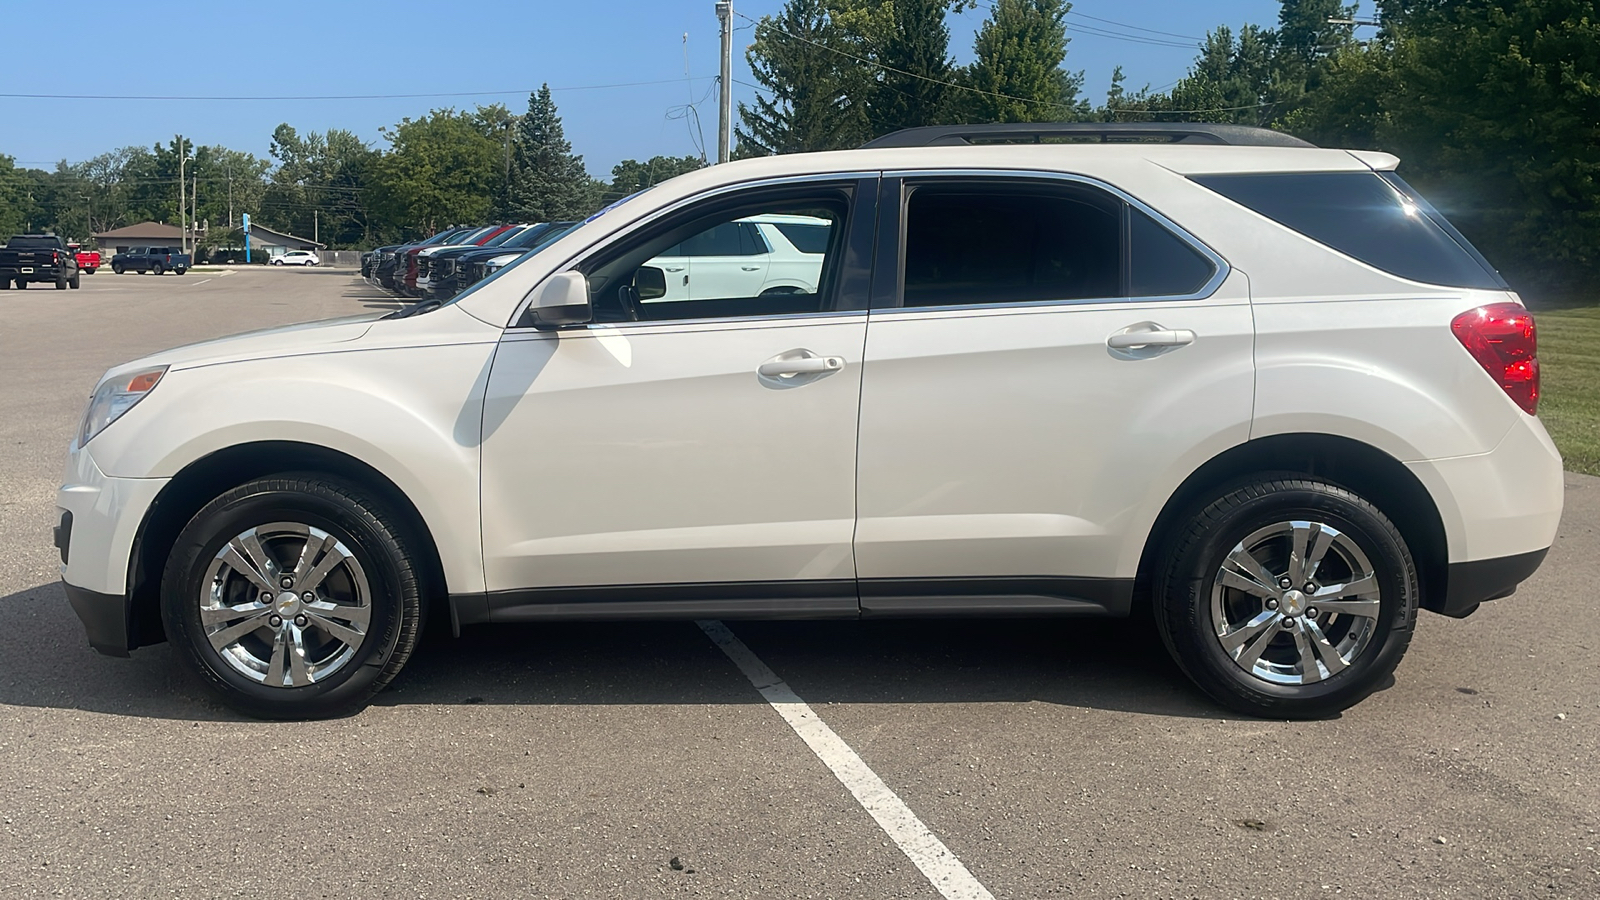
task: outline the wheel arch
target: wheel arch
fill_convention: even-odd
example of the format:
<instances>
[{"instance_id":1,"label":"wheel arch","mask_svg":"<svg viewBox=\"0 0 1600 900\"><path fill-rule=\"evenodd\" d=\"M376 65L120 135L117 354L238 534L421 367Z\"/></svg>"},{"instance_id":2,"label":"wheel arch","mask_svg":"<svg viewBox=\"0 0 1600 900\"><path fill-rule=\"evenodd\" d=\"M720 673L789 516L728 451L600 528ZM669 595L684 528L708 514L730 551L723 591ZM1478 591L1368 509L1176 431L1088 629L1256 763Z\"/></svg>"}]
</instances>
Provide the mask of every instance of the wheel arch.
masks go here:
<instances>
[{"instance_id":1,"label":"wheel arch","mask_svg":"<svg viewBox=\"0 0 1600 900\"><path fill-rule=\"evenodd\" d=\"M230 489L260 477L289 472L317 472L347 480L376 493L399 520L402 528L422 554L428 580L424 594L425 615L429 603L445 603L448 592L437 542L416 505L395 482L368 463L340 451L307 443L288 441L260 441L226 447L194 460L173 476L148 509L136 533L130 555L127 582L131 608L130 648L166 641L160 613L160 576L178 534L206 504Z\"/></svg>"},{"instance_id":2,"label":"wheel arch","mask_svg":"<svg viewBox=\"0 0 1600 900\"><path fill-rule=\"evenodd\" d=\"M1429 491L1411 470L1393 456L1369 444L1336 435L1316 433L1288 433L1258 438L1235 446L1215 456L1189 475L1164 505L1148 535L1138 564L1135 604L1151 604L1154 573L1175 530L1226 485L1261 473L1288 473L1322 478L1360 495L1383 511L1400 531L1417 565L1423 608L1435 608L1444 602L1448 585L1448 539L1441 512Z\"/></svg>"}]
</instances>

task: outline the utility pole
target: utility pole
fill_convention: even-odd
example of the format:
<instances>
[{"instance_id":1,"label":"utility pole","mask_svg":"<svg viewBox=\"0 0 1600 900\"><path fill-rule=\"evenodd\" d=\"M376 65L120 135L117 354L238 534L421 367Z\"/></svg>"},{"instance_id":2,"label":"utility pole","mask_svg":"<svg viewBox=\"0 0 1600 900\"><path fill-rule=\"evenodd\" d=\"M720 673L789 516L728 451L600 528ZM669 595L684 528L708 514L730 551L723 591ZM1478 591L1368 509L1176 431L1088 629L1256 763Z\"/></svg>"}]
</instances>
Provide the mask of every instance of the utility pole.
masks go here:
<instances>
[{"instance_id":1,"label":"utility pole","mask_svg":"<svg viewBox=\"0 0 1600 900\"><path fill-rule=\"evenodd\" d=\"M184 166L186 159L184 149L185 145L181 135L175 135L175 141L178 145L177 151L180 162L179 176L180 202L179 206L180 216L180 236L183 253L188 254L187 202L185 195Z\"/></svg>"},{"instance_id":2,"label":"utility pole","mask_svg":"<svg viewBox=\"0 0 1600 900\"><path fill-rule=\"evenodd\" d=\"M319 221L320 211L315 209L314 210L314 243L320 243L319 238Z\"/></svg>"},{"instance_id":3,"label":"utility pole","mask_svg":"<svg viewBox=\"0 0 1600 900\"><path fill-rule=\"evenodd\" d=\"M233 191L233 181L231 169L231 164L232 160L230 156L227 163L228 193L228 206L229 210L228 221L228 228L231 230L234 226Z\"/></svg>"},{"instance_id":4,"label":"utility pole","mask_svg":"<svg viewBox=\"0 0 1600 900\"><path fill-rule=\"evenodd\" d=\"M733 36L733 0L717 0L716 9L721 26L721 50L718 143L718 163L727 163L731 158L732 96L731 85Z\"/></svg>"}]
</instances>

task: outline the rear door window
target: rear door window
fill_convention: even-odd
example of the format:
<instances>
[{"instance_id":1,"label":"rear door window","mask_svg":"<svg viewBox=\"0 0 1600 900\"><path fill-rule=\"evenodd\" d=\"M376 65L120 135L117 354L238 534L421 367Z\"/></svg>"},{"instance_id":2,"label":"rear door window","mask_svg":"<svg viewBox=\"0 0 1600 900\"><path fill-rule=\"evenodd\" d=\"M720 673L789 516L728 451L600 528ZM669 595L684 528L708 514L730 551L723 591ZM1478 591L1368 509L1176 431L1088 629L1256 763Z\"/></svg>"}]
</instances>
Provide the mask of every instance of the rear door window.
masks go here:
<instances>
[{"instance_id":1,"label":"rear door window","mask_svg":"<svg viewBox=\"0 0 1600 900\"><path fill-rule=\"evenodd\" d=\"M1425 283L1462 288L1507 289L1505 281L1472 246L1437 212L1396 176L1385 177L1373 172L1343 172L1335 173L1266 173L1193 176L1196 182L1248 208L1337 251L1396 276Z\"/></svg>"}]
</instances>

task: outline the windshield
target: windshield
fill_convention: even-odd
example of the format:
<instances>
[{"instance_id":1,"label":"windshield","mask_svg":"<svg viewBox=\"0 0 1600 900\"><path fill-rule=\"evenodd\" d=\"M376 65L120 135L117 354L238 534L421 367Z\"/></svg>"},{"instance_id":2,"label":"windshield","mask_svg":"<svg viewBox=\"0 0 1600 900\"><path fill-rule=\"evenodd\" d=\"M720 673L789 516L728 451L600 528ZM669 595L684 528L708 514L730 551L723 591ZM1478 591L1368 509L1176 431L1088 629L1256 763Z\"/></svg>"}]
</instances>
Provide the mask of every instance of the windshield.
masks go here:
<instances>
[{"instance_id":1,"label":"windshield","mask_svg":"<svg viewBox=\"0 0 1600 900\"><path fill-rule=\"evenodd\" d=\"M539 253L575 227L577 223L556 223L547 228L533 245L524 251L516 258L459 294L440 305L453 304L494 281L507 271ZM521 248L510 248L507 255Z\"/></svg>"},{"instance_id":2,"label":"windshield","mask_svg":"<svg viewBox=\"0 0 1600 900\"><path fill-rule=\"evenodd\" d=\"M526 229L522 226L511 226L506 230L485 243L483 247L498 247L508 242Z\"/></svg>"}]
</instances>

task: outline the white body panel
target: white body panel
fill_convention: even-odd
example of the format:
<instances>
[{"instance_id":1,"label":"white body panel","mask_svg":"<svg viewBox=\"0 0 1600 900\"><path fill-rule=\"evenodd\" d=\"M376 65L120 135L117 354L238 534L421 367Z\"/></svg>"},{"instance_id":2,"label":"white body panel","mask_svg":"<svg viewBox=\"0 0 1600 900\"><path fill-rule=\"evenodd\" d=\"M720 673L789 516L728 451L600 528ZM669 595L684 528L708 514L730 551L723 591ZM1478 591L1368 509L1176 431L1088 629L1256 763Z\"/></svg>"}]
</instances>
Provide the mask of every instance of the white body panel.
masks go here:
<instances>
[{"instance_id":1,"label":"white body panel","mask_svg":"<svg viewBox=\"0 0 1600 900\"><path fill-rule=\"evenodd\" d=\"M778 319L723 325L660 323L508 335L495 360L484 417L484 539L488 590L546 586L837 579L854 577L851 549L855 510L855 440L866 314L835 317ZM792 385L757 376L758 365L798 348L846 360L842 369Z\"/></svg>"},{"instance_id":2,"label":"white body panel","mask_svg":"<svg viewBox=\"0 0 1600 900\"><path fill-rule=\"evenodd\" d=\"M1237 274L1206 301L1119 301L986 310L912 310L875 312L870 324L861 416L858 567L861 578L992 576L1132 577L1143 539L1161 506L1150 509L1149 497L1165 498L1195 467L1248 437L1253 386L1251 321L1247 282ZM1195 343L1157 354L1112 352L1107 337L1143 321L1196 332Z\"/></svg>"}]
</instances>

